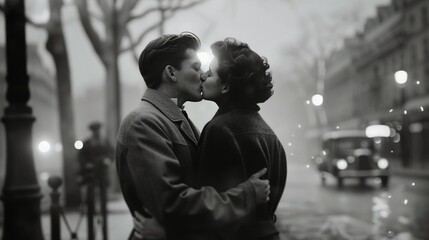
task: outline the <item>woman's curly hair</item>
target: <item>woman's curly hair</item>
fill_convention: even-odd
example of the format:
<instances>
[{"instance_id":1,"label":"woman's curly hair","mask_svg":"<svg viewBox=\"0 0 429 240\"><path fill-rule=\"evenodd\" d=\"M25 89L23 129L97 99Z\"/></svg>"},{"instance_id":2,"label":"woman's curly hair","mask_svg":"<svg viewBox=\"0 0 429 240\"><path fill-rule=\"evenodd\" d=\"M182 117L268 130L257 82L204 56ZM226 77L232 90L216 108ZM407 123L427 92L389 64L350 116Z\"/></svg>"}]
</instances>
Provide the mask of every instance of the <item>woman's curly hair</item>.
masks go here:
<instances>
[{"instance_id":1,"label":"woman's curly hair","mask_svg":"<svg viewBox=\"0 0 429 240\"><path fill-rule=\"evenodd\" d=\"M245 43L240 42L233 38L226 38L225 40L216 42L211 45L212 50L219 63L218 74L223 84L228 82L230 90L229 95L236 101L248 104L261 103L266 101L272 96L273 92L272 76L268 70L270 66L265 58L261 57L256 53Z\"/></svg>"}]
</instances>

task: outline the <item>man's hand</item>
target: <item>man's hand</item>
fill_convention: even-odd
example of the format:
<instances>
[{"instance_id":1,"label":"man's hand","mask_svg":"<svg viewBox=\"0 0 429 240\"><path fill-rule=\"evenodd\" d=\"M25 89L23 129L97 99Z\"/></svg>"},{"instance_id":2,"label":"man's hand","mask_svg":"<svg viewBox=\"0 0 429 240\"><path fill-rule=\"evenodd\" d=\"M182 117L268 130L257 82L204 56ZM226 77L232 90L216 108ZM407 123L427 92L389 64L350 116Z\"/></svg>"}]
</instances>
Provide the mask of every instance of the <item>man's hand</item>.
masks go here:
<instances>
[{"instance_id":1,"label":"man's hand","mask_svg":"<svg viewBox=\"0 0 429 240\"><path fill-rule=\"evenodd\" d=\"M136 211L135 212L135 217L133 218L134 228L134 235L139 239L166 239L166 234L164 228L153 218L146 218L142 215Z\"/></svg>"},{"instance_id":2,"label":"man's hand","mask_svg":"<svg viewBox=\"0 0 429 240\"><path fill-rule=\"evenodd\" d=\"M269 181L267 180L262 180L261 178L267 171L266 167L251 176L248 180L252 183L255 189L256 195L256 202L257 204L264 203L269 201L270 188Z\"/></svg>"}]
</instances>

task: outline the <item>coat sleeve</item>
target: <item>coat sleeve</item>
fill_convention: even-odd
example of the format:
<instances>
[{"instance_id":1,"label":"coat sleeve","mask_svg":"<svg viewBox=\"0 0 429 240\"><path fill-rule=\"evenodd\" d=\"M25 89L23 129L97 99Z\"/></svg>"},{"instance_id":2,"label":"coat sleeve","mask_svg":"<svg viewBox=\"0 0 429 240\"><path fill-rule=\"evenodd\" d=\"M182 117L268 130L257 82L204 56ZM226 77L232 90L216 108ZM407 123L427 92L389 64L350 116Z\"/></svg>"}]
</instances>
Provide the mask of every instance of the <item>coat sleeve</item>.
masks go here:
<instances>
[{"instance_id":1,"label":"coat sleeve","mask_svg":"<svg viewBox=\"0 0 429 240\"><path fill-rule=\"evenodd\" d=\"M239 220L247 215L256 206L254 185L247 181L225 192L219 193L212 187L207 186L199 189L190 188L182 182L182 171L178 160L173 151L173 144L159 122L146 118L136 122L131 126L129 138L127 158L132 177L137 186L137 192L144 205L157 220L168 229L172 227L186 229L217 229Z\"/></svg>"}]
</instances>

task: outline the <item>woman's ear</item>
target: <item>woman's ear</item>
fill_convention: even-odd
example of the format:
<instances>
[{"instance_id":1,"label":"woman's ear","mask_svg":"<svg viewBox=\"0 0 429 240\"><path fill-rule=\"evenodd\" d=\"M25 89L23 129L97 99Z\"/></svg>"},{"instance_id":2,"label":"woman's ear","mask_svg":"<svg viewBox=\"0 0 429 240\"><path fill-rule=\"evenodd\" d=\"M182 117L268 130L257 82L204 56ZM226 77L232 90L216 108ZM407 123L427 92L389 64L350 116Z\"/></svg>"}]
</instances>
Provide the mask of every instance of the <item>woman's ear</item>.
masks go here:
<instances>
[{"instance_id":1,"label":"woman's ear","mask_svg":"<svg viewBox=\"0 0 429 240\"><path fill-rule=\"evenodd\" d=\"M221 94L225 94L229 92L230 90L229 84L227 83L225 83L222 88Z\"/></svg>"},{"instance_id":2,"label":"woman's ear","mask_svg":"<svg viewBox=\"0 0 429 240\"><path fill-rule=\"evenodd\" d=\"M170 79L174 82L176 82L175 69L173 66L169 65L167 65L164 70L165 70L165 72L169 79Z\"/></svg>"}]
</instances>

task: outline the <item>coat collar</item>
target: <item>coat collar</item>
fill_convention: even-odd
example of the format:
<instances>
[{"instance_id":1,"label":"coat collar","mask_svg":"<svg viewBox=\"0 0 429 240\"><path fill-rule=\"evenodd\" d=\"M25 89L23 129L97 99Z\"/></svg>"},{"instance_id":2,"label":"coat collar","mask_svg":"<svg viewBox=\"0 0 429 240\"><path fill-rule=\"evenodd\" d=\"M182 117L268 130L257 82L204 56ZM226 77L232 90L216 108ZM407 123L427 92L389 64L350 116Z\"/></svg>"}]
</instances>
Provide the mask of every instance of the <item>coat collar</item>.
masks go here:
<instances>
[{"instance_id":1,"label":"coat collar","mask_svg":"<svg viewBox=\"0 0 429 240\"><path fill-rule=\"evenodd\" d=\"M258 105L256 104L244 104L229 102L221 105L219 107L218 111L216 112L214 117L224 114L232 110L237 109L244 109L258 112L260 109Z\"/></svg>"},{"instance_id":2,"label":"coat collar","mask_svg":"<svg viewBox=\"0 0 429 240\"><path fill-rule=\"evenodd\" d=\"M173 122L180 124L180 130L190 139L191 139L194 144L197 144L197 139L192 130L191 123L187 121L180 108L167 96L159 91L152 89L148 88L145 92L141 100L146 101L150 103L154 106L161 112L169 119Z\"/></svg>"}]
</instances>

